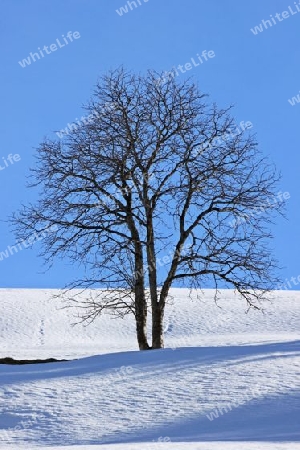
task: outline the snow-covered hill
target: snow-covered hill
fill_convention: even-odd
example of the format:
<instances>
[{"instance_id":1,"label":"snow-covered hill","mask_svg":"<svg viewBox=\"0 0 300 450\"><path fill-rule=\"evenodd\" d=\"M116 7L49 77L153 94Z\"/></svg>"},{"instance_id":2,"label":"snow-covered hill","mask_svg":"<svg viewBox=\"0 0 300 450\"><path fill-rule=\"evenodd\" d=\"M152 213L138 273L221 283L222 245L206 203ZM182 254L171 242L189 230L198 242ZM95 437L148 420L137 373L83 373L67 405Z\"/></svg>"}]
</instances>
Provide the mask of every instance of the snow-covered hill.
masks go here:
<instances>
[{"instance_id":1,"label":"snow-covered hill","mask_svg":"<svg viewBox=\"0 0 300 450\"><path fill-rule=\"evenodd\" d=\"M20 448L26 445L30 447L79 445L83 448L120 450L147 449L152 450L167 449L230 450L241 449L300 449L300 292L276 292L272 300L265 305L265 314L252 310L245 314L246 304L231 291L223 291L217 307L214 302L212 291L204 291L201 300L188 296L188 291L174 288L166 317L166 350L137 352L134 321L129 316L121 321L105 315L88 327L71 325L76 319L74 310L62 309L61 300L51 298L55 291L45 290L17 290L1 289L0 294L0 357L29 358L64 358L77 360L40 365L14 366L0 366L0 448Z\"/></svg>"}]
</instances>

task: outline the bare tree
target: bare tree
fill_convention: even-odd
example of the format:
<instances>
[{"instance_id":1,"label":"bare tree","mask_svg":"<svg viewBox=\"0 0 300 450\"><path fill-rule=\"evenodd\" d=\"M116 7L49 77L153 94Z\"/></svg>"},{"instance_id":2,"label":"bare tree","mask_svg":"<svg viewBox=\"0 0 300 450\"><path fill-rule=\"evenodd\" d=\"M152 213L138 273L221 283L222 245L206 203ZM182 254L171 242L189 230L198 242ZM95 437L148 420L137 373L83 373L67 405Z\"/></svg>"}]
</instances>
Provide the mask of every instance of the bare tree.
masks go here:
<instances>
[{"instance_id":1,"label":"bare tree","mask_svg":"<svg viewBox=\"0 0 300 450\"><path fill-rule=\"evenodd\" d=\"M70 283L72 301L81 309L81 320L92 321L105 309L122 316L130 312L135 315L137 338L140 349L163 348L163 318L170 287L181 282L184 286L201 289L205 282L212 282L217 294L219 286L235 288L244 298L249 307L258 308L276 282L276 264L269 249L270 224L283 205L274 198L278 177L275 167L259 154L255 138L243 130L233 132L235 125L229 109L221 109L207 103L206 98L192 81L177 82L172 76L162 81L157 73L150 71L144 76L132 74L121 68L102 77L98 83L91 101L85 108L89 115L63 140L45 140L37 150L38 165L33 170L33 186L42 186L40 199L33 205L25 206L13 217L18 238L24 239L34 231L40 231L55 225L55 230L44 238L42 255L51 263L57 255L81 262L88 276ZM152 347L147 343L147 311L152 314ZM84 297L75 295L73 288L80 288L91 294ZM259 205L261 211L253 213ZM248 219L239 221L240 216Z\"/></svg>"}]
</instances>

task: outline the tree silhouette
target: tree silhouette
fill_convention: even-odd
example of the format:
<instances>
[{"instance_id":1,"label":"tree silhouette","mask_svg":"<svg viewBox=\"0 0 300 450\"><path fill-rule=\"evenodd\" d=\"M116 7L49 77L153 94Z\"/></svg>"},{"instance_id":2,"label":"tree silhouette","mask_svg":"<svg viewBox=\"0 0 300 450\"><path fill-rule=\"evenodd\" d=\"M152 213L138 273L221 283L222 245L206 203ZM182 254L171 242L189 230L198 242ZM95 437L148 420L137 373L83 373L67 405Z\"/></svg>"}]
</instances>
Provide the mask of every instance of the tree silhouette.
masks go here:
<instances>
[{"instance_id":1,"label":"tree silhouette","mask_svg":"<svg viewBox=\"0 0 300 450\"><path fill-rule=\"evenodd\" d=\"M67 297L79 308L82 320L93 321L104 309L123 316L128 313L134 313L139 349L150 349L147 338L147 312L151 310L152 324L152 348L164 347L163 318L170 287L181 282L185 286L201 289L205 283L211 282L217 295L220 286L235 288L251 307L260 308L260 303L278 280L276 276L276 263L269 248L270 233L269 226L276 214L281 211L282 203L269 200L275 197L278 176L276 170L259 152L256 141L246 130L231 131L236 128L229 108L223 109L206 102L206 97L192 81L177 82L172 76L161 82L161 75L150 70L145 76L132 74L120 67L101 78L86 109L89 115L62 140L45 140L37 150L37 165L33 170L33 185L42 187L40 198L34 205L25 206L13 216L17 237L24 239L32 233L56 225L55 231L44 238L42 255L51 263L56 256L68 258L83 265L88 276L68 284ZM80 294L72 288L83 288L85 295ZM259 205L260 214L252 214ZM238 217L248 217L240 222Z\"/></svg>"}]
</instances>

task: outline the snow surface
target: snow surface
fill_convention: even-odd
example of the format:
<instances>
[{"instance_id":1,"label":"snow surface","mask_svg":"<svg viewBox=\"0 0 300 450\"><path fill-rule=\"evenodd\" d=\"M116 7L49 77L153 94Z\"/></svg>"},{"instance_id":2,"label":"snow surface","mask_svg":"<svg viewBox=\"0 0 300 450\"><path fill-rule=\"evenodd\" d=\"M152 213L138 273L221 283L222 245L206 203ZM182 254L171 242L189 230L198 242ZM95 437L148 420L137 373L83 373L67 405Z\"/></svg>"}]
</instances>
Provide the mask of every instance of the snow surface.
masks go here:
<instances>
[{"instance_id":1,"label":"snow surface","mask_svg":"<svg viewBox=\"0 0 300 450\"><path fill-rule=\"evenodd\" d=\"M82 325L70 326L76 319L74 310L63 309L61 300L51 298L57 291L1 289L0 294L0 357L8 356L21 359L42 358L65 358L74 360L58 363L18 366L0 365L0 448L16 449L49 446L54 450L71 446L72 450L92 449L129 450L139 449L158 450L163 449L231 450L260 449L265 450L300 449L300 292L274 292L272 301L265 303L265 314L252 309L245 315L246 305L233 291L221 291L218 307L213 301L213 291L204 291L200 300L194 295L190 298L186 289L173 289L170 303L167 308L165 331L166 349L146 352L137 351L134 320L130 317L120 320L105 314L87 328Z\"/></svg>"}]
</instances>

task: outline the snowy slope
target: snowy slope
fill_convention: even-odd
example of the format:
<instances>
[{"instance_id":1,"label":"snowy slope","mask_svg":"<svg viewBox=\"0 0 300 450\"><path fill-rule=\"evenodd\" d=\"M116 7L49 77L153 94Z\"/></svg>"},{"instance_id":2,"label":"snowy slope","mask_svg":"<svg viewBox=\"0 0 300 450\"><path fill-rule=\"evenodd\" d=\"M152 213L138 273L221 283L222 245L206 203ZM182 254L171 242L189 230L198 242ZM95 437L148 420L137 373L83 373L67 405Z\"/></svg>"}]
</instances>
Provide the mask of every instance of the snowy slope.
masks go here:
<instances>
[{"instance_id":1,"label":"snowy slope","mask_svg":"<svg viewBox=\"0 0 300 450\"><path fill-rule=\"evenodd\" d=\"M32 366L0 366L0 448L22 448L26 443L29 447L79 445L81 449L89 447L114 450L145 449L225 449L295 449L300 447L300 294L293 292L276 292L273 301L265 305L265 315L255 310L245 314L245 304L231 291L222 291L218 308L214 303L211 291L205 291L202 299L189 298L187 290L174 288L166 319L166 350L138 352L135 340L134 323L129 317L121 321L104 316L87 328L80 325L71 328L74 311L63 309L60 301L51 299L54 291L32 290L0 290L0 357L9 356L17 358L80 358L74 361Z\"/></svg>"}]
</instances>

